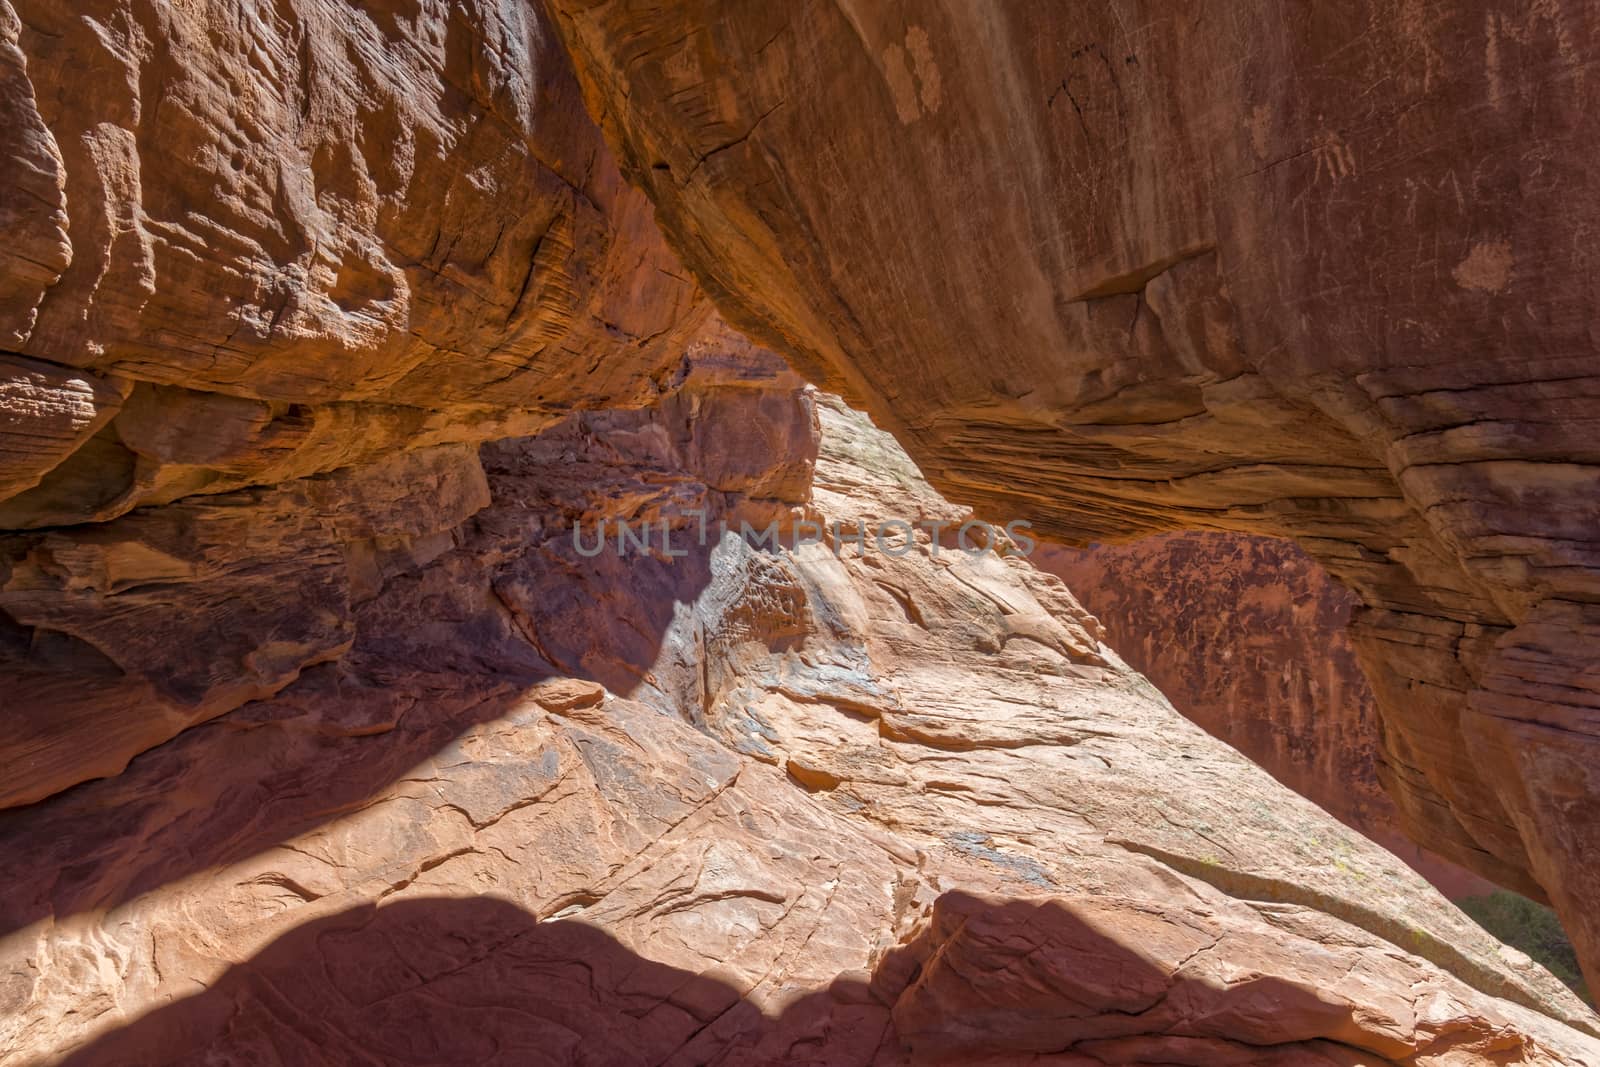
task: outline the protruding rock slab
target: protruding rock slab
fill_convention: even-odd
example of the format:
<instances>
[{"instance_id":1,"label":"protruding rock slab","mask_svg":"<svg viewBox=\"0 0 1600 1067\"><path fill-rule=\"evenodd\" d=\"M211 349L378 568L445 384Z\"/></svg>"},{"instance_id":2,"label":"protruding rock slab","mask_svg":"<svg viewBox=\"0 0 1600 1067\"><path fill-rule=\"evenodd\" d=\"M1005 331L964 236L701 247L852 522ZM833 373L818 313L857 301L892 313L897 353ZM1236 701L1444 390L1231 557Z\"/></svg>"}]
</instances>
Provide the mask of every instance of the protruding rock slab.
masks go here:
<instances>
[{"instance_id":1,"label":"protruding rock slab","mask_svg":"<svg viewBox=\"0 0 1600 1067\"><path fill-rule=\"evenodd\" d=\"M900 439L938 487L992 518L1028 517L1053 538L1082 544L1192 526L1296 538L1369 606L1358 640L1379 700L1397 804L1419 841L1512 887L1550 896L1581 945L1591 982L1600 984L1600 890L1597 764L1592 641L1552 640L1545 620L1581 616L1600 599L1600 389L1593 233L1600 232L1594 168L1600 130L1591 57L1600 45L1600 11L1584 0L1437 7L1364 0L1312 15L1295 2L1210 8L1179 18L1160 0L1051 6L917 2L756 5L734 1L554 0L587 95L631 179L651 195L670 240L734 323L792 356L807 375L856 399Z\"/></svg>"}]
</instances>

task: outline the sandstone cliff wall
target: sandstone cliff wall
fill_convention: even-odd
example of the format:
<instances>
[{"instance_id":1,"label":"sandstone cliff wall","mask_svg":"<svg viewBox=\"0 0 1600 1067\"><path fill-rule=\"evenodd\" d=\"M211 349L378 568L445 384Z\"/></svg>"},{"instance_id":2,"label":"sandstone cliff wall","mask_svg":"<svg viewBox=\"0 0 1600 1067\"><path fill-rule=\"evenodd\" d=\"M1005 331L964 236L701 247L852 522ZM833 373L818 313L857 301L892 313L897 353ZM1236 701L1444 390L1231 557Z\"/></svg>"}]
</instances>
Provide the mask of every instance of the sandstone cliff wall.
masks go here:
<instances>
[{"instance_id":1,"label":"sandstone cliff wall","mask_svg":"<svg viewBox=\"0 0 1600 1067\"><path fill-rule=\"evenodd\" d=\"M453 528L489 500L475 444L544 427L577 407L641 404L655 397L709 310L655 230L648 201L625 185L583 108L565 56L540 13L523 4L356 4L339 0L183 5L106 0L73 3L0 1L0 222L0 528L24 531L0 538L0 669L9 681L0 739L7 765L0 805L25 803L123 766L130 757L192 724L282 689L308 667L339 658L355 638L354 608L389 574L442 552Z\"/></svg>"},{"instance_id":2,"label":"sandstone cliff wall","mask_svg":"<svg viewBox=\"0 0 1600 1067\"><path fill-rule=\"evenodd\" d=\"M863 521L895 513L959 518L889 436L720 325L585 116L552 19L528 2L0 0L0 212L8 237L0 256L0 749L7 769L0 801L0 1058L21 1063L292 1061L1014 1062L1041 1055L1078 1063L1584 1064L1598 1060L1594 1018L1545 972L1486 936L1404 867L1178 716L1114 651L1061 583L1014 560L971 560L921 534L900 555L773 550L721 536L686 557L583 556L573 526L629 518L690 532L697 516ZM1311 521L1382 589L1401 571L1428 576L1403 624L1493 637L1523 603L1505 592L1494 620L1419 518L1337 416L1276 395L1265 373L1187 377L1174 402L1163 373L1232 350L1226 249L1170 257L1164 229L1067 314L1095 328L1078 377L996 357L1014 338L983 317L948 335L1004 417L973 437L968 498L992 510L1013 489L1054 500L1084 452L1053 447L1061 412L1025 450L1011 436L1012 401L1084 380L1137 405L1079 412L1124 446L1215 401L1228 426L1198 420L1227 484L1254 486L1245 510ZM593 26L577 26L592 102L689 261L722 304L817 375L818 322L910 323L938 335L974 272L1019 309L1039 294L1006 274L1015 254L907 257L935 292L837 261L837 304L805 322L825 244L781 236L762 255L808 265L755 322L742 252L709 228L702 247L661 183L714 184L742 222L796 217L795 188L828 197L839 221L899 257L898 227L801 172L747 182L737 168L784 110L707 138L654 129L671 157L642 156L618 130L670 101L696 113L702 89L606 103ZM881 8L852 14L910 121L1037 68L986 60L1008 48L991 23L964 35L980 81L934 78L947 37L894 32L901 59L882 44ZM956 362L881 335L905 399L893 428L949 487L963 482L928 444L974 430L941 377ZM1449 765L1454 720L1402 765L1481 818L1511 876L1524 871L1519 842L1540 843L1539 880L1565 891L1581 871L1547 845L1548 818L1505 830L1480 781ZM884 100L869 93L864 112L809 132L804 160L917 205L921 184L852 167ZM674 25L689 7L636 12L640 76L696 77ZM1036 206L991 215L983 186L963 191L939 248L1026 227ZM1120 513L1132 525L1174 521L1170 454L1143 473L1115 443L1096 455L1159 498ZM783 82L817 74L800 23L759 27ZM835 370L875 406L870 360L855 348ZM1082 219L1124 219L1096 185ZM1070 43L1034 28L1009 38L1047 52ZM1278 507L1287 459L1308 496ZM1502 745L1500 757L1546 759L1550 749ZM742 106L734 88L706 81L721 106ZM1278 466L1256 471L1258 438L1260 428ZM1189 425L1162 447L1193 456ZM1493 282L1493 254L1461 277ZM1217 513L1202 476L1194 510Z\"/></svg>"}]
</instances>

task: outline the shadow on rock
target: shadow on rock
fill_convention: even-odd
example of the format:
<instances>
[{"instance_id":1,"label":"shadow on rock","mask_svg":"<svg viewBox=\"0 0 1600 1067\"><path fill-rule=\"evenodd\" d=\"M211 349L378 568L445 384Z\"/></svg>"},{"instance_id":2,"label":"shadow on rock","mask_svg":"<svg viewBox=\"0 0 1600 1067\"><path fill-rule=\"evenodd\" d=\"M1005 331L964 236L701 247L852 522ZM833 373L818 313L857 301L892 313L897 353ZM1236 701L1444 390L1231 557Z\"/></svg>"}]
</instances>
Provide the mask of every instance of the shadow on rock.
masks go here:
<instances>
[{"instance_id":1,"label":"shadow on rock","mask_svg":"<svg viewBox=\"0 0 1600 1067\"><path fill-rule=\"evenodd\" d=\"M487 898L423 898L352 909L303 924L228 972L207 991L164 1007L104 1037L66 1061L74 1066L196 1063L610 1065L784 1062L764 1058L777 1037L806 1063L806 1045L819 1041L810 1063L868 1062L884 1033L889 1011L869 1000L861 983L842 983L839 993L810 996L773 1021L724 982L640 957L600 930L578 920L540 921L514 905ZM732 1056L740 1047L757 1059Z\"/></svg>"},{"instance_id":2,"label":"shadow on rock","mask_svg":"<svg viewBox=\"0 0 1600 1067\"><path fill-rule=\"evenodd\" d=\"M109 909L179 878L239 861L365 806L469 732L518 712L538 685L562 677L673 708L676 694L656 688L653 672L677 616L712 581L711 545L689 535L697 509L712 518L786 506L782 498L805 499L816 449L814 412L798 381L757 366L753 381L691 380L655 409L577 414L542 434L486 444L480 452L493 499L419 567L411 551L362 563L374 575L370 596L354 606L355 645L337 661L309 667L283 692L199 725L135 758L119 776L86 783L28 807L0 811L0 854L14 859L0 875L0 937L46 917ZM678 555L606 553L587 559L576 550L573 529L620 518L675 530ZM706 455L696 427L707 419L749 428L742 446L724 440L731 460Z\"/></svg>"},{"instance_id":3,"label":"shadow on rock","mask_svg":"<svg viewBox=\"0 0 1600 1067\"><path fill-rule=\"evenodd\" d=\"M994 901L948 892L916 936L884 957L869 983L844 977L769 1014L726 982L641 956L579 918L543 922L511 904L488 898L417 898L331 914L302 924L195 996L174 1002L98 1039L66 1062L81 1067L161 1063L635 1065L855 1064L1266 1065L1273 1067L1353 1067L1393 1062L1335 1039L1357 1031L1347 1007L1266 975L1227 985L1177 977L1153 960L1149 947L1123 943L1089 913L1058 899ZM1134 913L1129 936L1147 935Z\"/></svg>"}]
</instances>

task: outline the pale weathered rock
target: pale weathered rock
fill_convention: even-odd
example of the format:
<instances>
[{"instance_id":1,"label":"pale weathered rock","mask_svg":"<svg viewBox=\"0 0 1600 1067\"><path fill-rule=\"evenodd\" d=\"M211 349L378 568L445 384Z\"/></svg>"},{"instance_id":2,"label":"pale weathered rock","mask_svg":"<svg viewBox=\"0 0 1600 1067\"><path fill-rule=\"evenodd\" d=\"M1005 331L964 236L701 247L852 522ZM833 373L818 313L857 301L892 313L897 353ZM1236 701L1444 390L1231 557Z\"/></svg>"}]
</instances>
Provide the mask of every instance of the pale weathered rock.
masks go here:
<instances>
[{"instance_id":1,"label":"pale weathered rock","mask_svg":"<svg viewBox=\"0 0 1600 1067\"><path fill-rule=\"evenodd\" d=\"M784 351L813 380L848 394L892 430L940 488L993 518L1029 517L1052 539L1086 544L1191 526L1294 538L1365 600L1355 635L1379 702L1395 800L1417 840L1494 879L1554 901L1600 982L1600 814L1592 607L1600 597L1600 376L1596 361L1593 233L1600 229L1593 157L1600 141L1590 57L1600 45L1600 8L1588 0L1440 6L1366 0L1312 13L1290 1L1211 7L1180 17L1158 0L1049 6L914 2L763 5L714 0L554 0L587 93L630 178L651 194L668 237L735 325Z\"/></svg>"},{"instance_id":2,"label":"pale weathered rock","mask_svg":"<svg viewBox=\"0 0 1600 1067\"><path fill-rule=\"evenodd\" d=\"M935 497L886 433L787 375L760 382L753 354L705 347L658 409L578 415L541 436L483 447L492 498L443 554L354 605L354 646L276 694L197 727L137 758L125 773L0 816L0 843L30 861L7 868L0 891L0 1053L22 1063L352 1062L970 1064L1584 1064L1600 1062L1597 1021L1549 976L1488 938L1405 867L1188 723L1096 638L1097 627L1058 580L1017 559L973 559L923 532L840 546L760 547L719 525L783 514L845 535L888 518L956 522L968 513ZM576 551L600 519L664 521L684 555Z\"/></svg>"}]
</instances>

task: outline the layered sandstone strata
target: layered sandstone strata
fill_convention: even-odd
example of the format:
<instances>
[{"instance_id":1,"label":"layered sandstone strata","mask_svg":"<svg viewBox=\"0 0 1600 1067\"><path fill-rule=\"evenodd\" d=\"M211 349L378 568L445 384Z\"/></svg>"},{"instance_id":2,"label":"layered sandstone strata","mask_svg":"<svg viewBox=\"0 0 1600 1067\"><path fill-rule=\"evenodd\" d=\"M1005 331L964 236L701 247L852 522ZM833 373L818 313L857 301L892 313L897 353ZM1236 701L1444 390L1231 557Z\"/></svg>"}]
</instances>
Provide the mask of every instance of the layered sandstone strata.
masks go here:
<instances>
[{"instance_id":1,"label":"layered sandstone strata","mask_svg":"<svg viewBox=\"0 0 1600 1067\"><path fill-rule=\"evenodd\" d=\"M1277 1L1186 10L1155 0L1057 5L891 2L761 5L719 0L553 0L589 98L631 179L649 192L672 244L740 328L788 353L809 376L854 398L897 435L939 488L997 518L1026 517L1063 542L1106 542L1188 526L1294 538L1364 600L1353 631L1383 719L1388 788L1417 840L1507 886L1552 899L1600 981L1600 836L1595 649L1600 643L1600 376L1596 361L1593 233L1600 225L1593 156L1600 142L1591 57L1600 46L1600 8L1587 0L1432 6L1373 0L1316 7Z\"/></svg>"},{"instance_id":2,"label":"layered sandstone strata","mask_svg":"<svg viewBox=\"0 0 1600 1067\"><path fill-rule=\"evenodd\" d=\"M1488 938L1405 867L1183 719L1099 640L1097 627L1058 580L1017 559L973 558L930 537L773 550L699 524L810 520L845 535L889 520L954 521L967 514L936 497L887 434L742 348L702 348L659 408L575 416L546 433L482 448L489 500L426 566L390 576L356 608L353 648L271 696L210 721L135 759L125 773L0 816L5 853L30 857L0 874L2 1038L8 1062L669 1063L1450 1065L1597 1063L1596 1020L1549 976ZM620 520L674 532L674 551L587 554L590 530Z\"/></svg>"}]
</instances>

